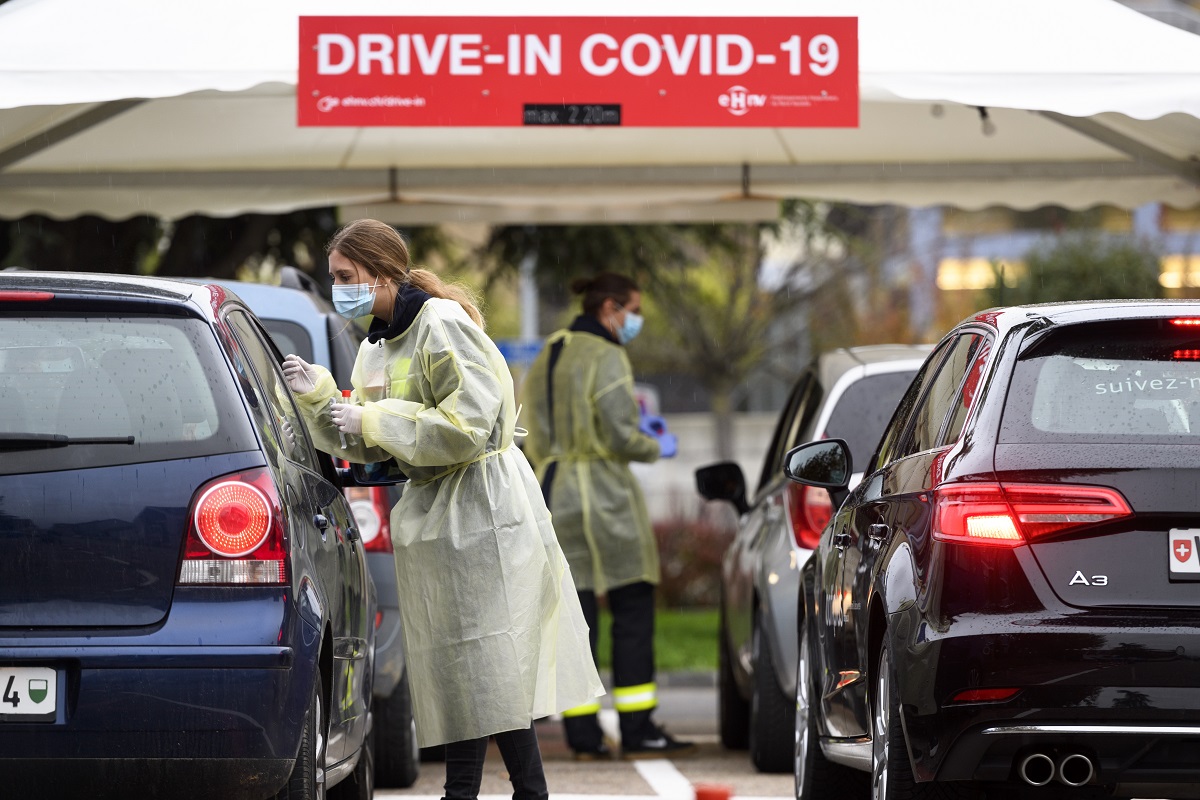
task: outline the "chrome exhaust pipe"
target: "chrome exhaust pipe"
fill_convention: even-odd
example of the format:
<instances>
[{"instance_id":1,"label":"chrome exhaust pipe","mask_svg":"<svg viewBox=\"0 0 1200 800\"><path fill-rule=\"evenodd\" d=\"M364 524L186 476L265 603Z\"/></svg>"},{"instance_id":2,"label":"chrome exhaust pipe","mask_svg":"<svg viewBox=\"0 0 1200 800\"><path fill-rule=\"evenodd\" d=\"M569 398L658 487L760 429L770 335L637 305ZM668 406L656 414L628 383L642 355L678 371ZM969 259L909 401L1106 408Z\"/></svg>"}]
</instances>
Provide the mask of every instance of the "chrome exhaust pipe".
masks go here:
<instances>
[{"instance_id":1,"label":"chrome exhaust pipe","mask_svg":"<svg viewBox=\"0 0 1200 800\"><path fill-rule=\"evenodd\" d=\"M1064 756L1057 764L1056 777L1062 784L1073 787L1079 787L1089 782L1094 774L1094 767L1090 758L1080 753L1074 753Z\"/></svg>"},{"instance_id":2,"label":"chrome exhaust pipe","mask_svg":"<svg viewBox=\"0 0 1200 800\"><path fill-rule=\"evenodd\" d=\"M1046 753L1034 753L1027 756L1020 761L1018 768L1018 774L1029 786L1044 786L1054 779L1056 770L1053 760Z\"/></svg>"}]
</instances>

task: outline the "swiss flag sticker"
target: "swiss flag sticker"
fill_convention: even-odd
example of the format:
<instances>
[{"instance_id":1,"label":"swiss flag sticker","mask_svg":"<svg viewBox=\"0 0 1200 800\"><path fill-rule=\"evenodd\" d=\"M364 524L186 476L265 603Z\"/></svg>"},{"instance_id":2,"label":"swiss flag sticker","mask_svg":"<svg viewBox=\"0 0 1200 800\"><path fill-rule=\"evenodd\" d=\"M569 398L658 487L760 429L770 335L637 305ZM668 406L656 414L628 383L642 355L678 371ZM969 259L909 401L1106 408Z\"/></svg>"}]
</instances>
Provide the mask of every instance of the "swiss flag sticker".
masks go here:
<instances>
[{"instance_id":1,"label":"swiss flag sticker","mask_svg":"<svg viewBox=\"0 0 1200 800\"><path fill-rule=\"evenodd\" d=\"M1193 545L1191 541L1186 539L1172 539L1172 553L1177 560L1182 563L1188 562L1191 558Z\"/></svg>"}]
</instances>

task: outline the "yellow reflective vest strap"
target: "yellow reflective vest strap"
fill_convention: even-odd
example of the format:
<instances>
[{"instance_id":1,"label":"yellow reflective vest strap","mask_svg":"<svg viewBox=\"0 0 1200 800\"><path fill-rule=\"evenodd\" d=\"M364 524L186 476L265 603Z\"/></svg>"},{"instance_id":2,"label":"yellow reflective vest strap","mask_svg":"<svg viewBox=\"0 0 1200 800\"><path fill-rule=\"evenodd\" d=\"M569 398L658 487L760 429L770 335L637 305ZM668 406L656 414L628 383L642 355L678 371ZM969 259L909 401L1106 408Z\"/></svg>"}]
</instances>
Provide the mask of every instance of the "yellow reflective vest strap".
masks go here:
<instances>
[{"instance_id":1,"label":"yellow reflective vest strap","mask_svg":"<svg viewBox=\"0 0 1200 800\"><path fill-rule=\"evenodd\" d=\"M564 718L578 717L598 714L601 709L601 704L597 701L584 704L561 712Z\"/></svg>"},{"instance_id":2,"label":"yellow reflective vest strap","mask_svg":"<svg viewBox=\"0 0 1200 800\"><path fill-rule=\"evenodd\" d=\"M655 683L648 683L640 685L614 688L613 693L615 709L619 712L633 712L654 709L657 705L657 688Z\"/></svg>"}]
</instances>

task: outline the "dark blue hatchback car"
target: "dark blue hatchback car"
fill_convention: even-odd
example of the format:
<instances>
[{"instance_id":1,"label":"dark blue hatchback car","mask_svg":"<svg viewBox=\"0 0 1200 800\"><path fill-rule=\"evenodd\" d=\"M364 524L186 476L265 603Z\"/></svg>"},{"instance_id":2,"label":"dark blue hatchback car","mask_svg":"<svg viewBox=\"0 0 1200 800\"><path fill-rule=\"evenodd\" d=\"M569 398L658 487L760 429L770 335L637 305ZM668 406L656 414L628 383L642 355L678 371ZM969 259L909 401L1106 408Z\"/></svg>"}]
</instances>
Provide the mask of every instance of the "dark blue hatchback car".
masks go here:
<instances>
[{"instance_id":1,"label":"dark blue hatchback car","mask_svg":"<svg viewBox=\"0 0 1200 800\"><path fill-rule=\"evenodd\" d=\"M375 598L361 543L334 464L313 448L279 370L280 355L256 318L233 294L217 286L119 276L21 272L0 274L0 765L4 797L106 796L321 797L370 798L373 788L370 740Z\"/></svg>"}]
</instances>

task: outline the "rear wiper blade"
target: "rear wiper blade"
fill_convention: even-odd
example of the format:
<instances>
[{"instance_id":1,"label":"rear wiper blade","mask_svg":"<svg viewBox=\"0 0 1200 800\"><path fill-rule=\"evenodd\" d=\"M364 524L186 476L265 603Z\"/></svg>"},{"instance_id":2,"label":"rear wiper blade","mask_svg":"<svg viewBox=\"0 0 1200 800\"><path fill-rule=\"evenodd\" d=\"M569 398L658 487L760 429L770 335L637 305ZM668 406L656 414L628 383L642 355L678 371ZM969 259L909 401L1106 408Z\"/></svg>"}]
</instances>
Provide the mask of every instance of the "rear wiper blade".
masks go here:
<instances>
[{"instance_id":1,"label":"rear wiper blade","mask_svg":"<svg viewBox=\"0 0 1200 800\"><path fill-rule=\"evenodd\" d=\"M133 436L117 437L70 437L59 434L33 433L0 433L0 450L14 450L45 449L87 444L121 444L132 445L135 441Z\"/></svg>"}]
</instances>

